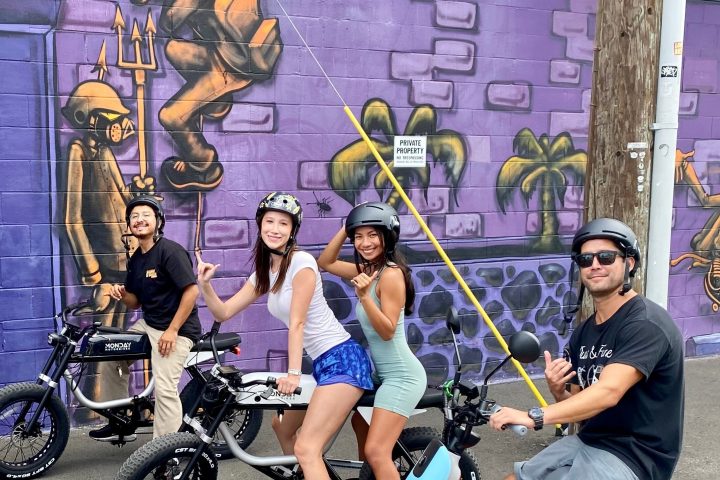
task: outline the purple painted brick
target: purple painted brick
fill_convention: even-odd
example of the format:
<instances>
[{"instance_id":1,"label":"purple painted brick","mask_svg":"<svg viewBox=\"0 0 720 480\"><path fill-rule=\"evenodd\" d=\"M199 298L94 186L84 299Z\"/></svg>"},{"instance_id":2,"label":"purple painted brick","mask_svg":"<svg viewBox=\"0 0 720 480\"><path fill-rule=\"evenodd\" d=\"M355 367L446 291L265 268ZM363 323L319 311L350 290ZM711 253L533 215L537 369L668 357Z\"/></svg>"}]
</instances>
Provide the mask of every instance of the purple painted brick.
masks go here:
<instances>
[{"instance_id":1,"label":"purple painted brick","mask_svg":"<svg viewBox=\"0 0 720 480\"><path fill-rule=\"evenodd\" d=\"M556 136L560 133L565 131L569 132L573 139L577 137L588 137L589 121L589 113L579 113L553 112L551 113L550 126L550 135Z\"/></svg>"},{"instance_id":2,"label":"purple painted brick","mask_svg":"<svg viewBox=\"0 0 720 480\"><path fill-rule=\"evenodd\" d=\"M566 52L566 56L571 59L588 62L593 62L594 42L590 38L578 36L579 37L571 37L567 38Z\"/></svg>"},{"instance_id":3,"label":"purple painted brick","mask_svg":"<svg viewBox=\"0 0 720 480\"><path fill-rule=\"evenodd\" d=\"M491 157L490 148L491 144L490 137L486 136L473 136L465 136L468 149L468 160L473 163L486 164L491 161Z\"/></svg>"},{"instance_id":4,"label":"purple painted brick","mask_svg":"<svg viewBox=\"0 0 720 480\"><path fill-rule=\"evenodd\" d=\"M0 197L0 202L2 205L2 224L49 224L49 195L46 193L23 193L3 192Z\"/></svg>"},{"instance_id":5,"label":"purple painted brick","mask_svg":"<svg viewBox=\"0 0 720 480\"><path fill-rule=\"evenodd\" d=\"M115 15L115 3L97 0L65 0L61 5L58 20L58 29L102 32L106 34L111 29ZM127 32L132 28L132 20L126 12L127 5L122 5Z\"/></svg>"},{"instance_id":6,"label":"purple painted brick","mask_svg":"<svg viewBox=\"0 0 720 480\"><path fill-rule=\"evenodd\" d=\"M506 83L499 82L488 84L486 94L489 107L493 109L510 110L530 110L531 106L532 89L530 85L521 83Z\"/></svg>"},{"instance_id":7,"label":"purple painted brick","mask_svg":"<svg viewBox=\"0 0 720 480\"><path fill-rule=\"evenodd\" d=\"M570 10L573 12L594 14L597 13L597 0L570 0Z\"/></svg>"},{"instance_id":8,"label":"purple painted brick","mask_svg":"<svg viewBox=\"0 0 720 480\"><path fill-rule=\"evenodd\" d=\"M575 37L579 36L583 37L587 37L588 29L588 15L583 13L576 13L560 11L555 11L553 14L553 23L552 32L556 35L566 37Z\"/></svg>"},{"instance_id":9,"label":"purple painted brick","mask_svg":"<svg viewBox=\"0 0 720 480\"><path fill-rule=\"evenodd\" d=\"M591 89L586 89L588 90L583 90L582 95L582 108L583 112L588 112L589 114L591 99L592 99L591 94Z\"/></svg>"},{"instance_id":10,"label":"purple painted brick","mask_svg":"<svg viewBox=\"0 0 720 480\"><path fill-rule=\"evenodd\" d=\"M298 183L300 187L304 189L317 190L326 189L329 187L328 182L328 162L316 162L308 161L306 162L300 162Z\"/></svg>"},{"instance_id":11,"label":"purple painted brick","mask_svg":"<svg viewBox=\"0 0 720 480\"><path fill-rule=\"evenodd\" d=\"M30 252L30 226L24 225L0 225L0 251L2 251L3 256L27 256Z\"/></svg>"},{"instance_id":12,"label":"purple painted brick","mask_svg":"<svg viewBox=\"0 0 720 480\"><path fill-rule=\"evenodd\" d=\"M420 81L412 80L410 96L412 105L417 105L426 103L432 105L437 108L451 108L453 104L453 86L452 82L436 81Z\"/></svg>"},{"instance_id":13,"label":"purple painted brick","mask_svg":"<svg viewBox=\"0 0 720 480\"><path fill-rule=\"evenodd\" d=\"M15 352L9 353L0 353L0 363L3 367L0 371L0 384L6 384L34 380L40 368L42 368L42 363L47 356L47 351L38 351L40 352L31 351Z\"/></svg>"},{"instance_id":14,"label":"purple painted brick","mask_svg":"<svg viewBox=\"0 0 720 480\"><path fill-rule=\"evenodd\" d=\"M227 132L272 132L275 127L275 108L271 105L243 104L235 104L229 115L223 120L222 125L223 130Z\"/></svg>"},{"instance_id":15,"label":"purple painted brick","mask_svg":"<svg viewBox=\"0 0 720 480\"><path fill-rule=\"evenodd\" d=\"M406 192L416 208L421 214L440 213L445 213L451 208L450 205L454 205L454 201L450 196L450 188L428 188L426 201L425 194L421 189L412 189Z\"/></svg>"},{"instance_id":16,"label":"purple painted brick","mask_svg":"<svg viewBox=\"0 0 720 480\"><path fill-rule=\"evenodd\" d=\"M482 216L478 214L447 214L446 216L445 233L448 238L474 238L483 236L483 225Z\"/></svg>"},{"instance_id":17,"label":"purple painted brick","mask_svg":"<svg viewBox=\"0 0 720 480\"><path fill-rule=\"evenodd\" d=\"M438 26L445 27L469 30L475 28L477 24L478 8L475 3L460 1L446 1L438 0L436 3L436 14L435 19Z\"/></svg>"},{"instance_id":18,"label":"purple painted brick","mask_svg":"<svg viewBox=\"0 0 720 480\"><path fill-rule=\"evenodd\" d=\"M416 53L392 52L390 56L391 70L391 78L405 80L411 80L416 79L420 80L424 79L428 80L432 79L433 60L433 54Z\"/></svg>"},{"instance_id":19,"label":"purple painted brick","mask_svg":"<svg viewBox=\"0 0 720 480\"><path fill-rule=\"evenodd\" d=\"M0 118L0 126L28 127L32 125L29 116L29 99L27 95L20 95L4 94L0 96L0 111L5 112Z\"/></svg>"},{"instance_id":20,"label":"purple painted brick","mask_svg":"<svg viewBox=\"0 0 720 480\"><path fill-rule=\"evenodd\" d=\"M2 309L0 309L0 323L9 320L30 318L31 314L28 310L28 306L32 304L32 289L20 288L2 288L0 291L0 305L2 305Z\"/></svg>"},{"instance_id":21,"label":"purple painted brick","mask_svg":"<svg viewBox=\"0 0 720 480\"><path fill-rule=\"evenodd\" d=\"M682 81L682 91L697 91L703 93L717 93L718 85L718 59L714 58L697 58L685 57L684 61Z\"/></svg>"},{"instance_id":22,"label":"purple painted brick","mask_svg":"<svg viewBox=\"0 0 720 480\"><path fill-rule=\"evenodd\" d=\"M433 61L435 68L461 72L467 72L473 70L475 63L475 45L473 42L456 40L436 40L434 43L434 54Z\"/></svg>"},{"instance_id":23,"label":"purple painted brick","mask_svg":"<svg viewBox=\"0 0 720 480\"><path fill-rule=\"evenodd\" d=\"M554 83L564 83L576 85L580 83L581 73L581 65L580 63L568 60L552 60L550 63L550 81Z\"/></svg>"},{"instance_id":24,"label":"purple painted brick","mask_svg":"<svg viewBox=\"0 0 720 480\"><path fill-rule=\"evenodd\" d=\"M224 220L209 220L205 222L205 247L214 248L220 247L225 248L245 248L249 246L250 242L248 236L248 220L226 219Z\"/></svg>"},{"instance_id":25,"label":"purple painted brick","mask_svg":"<svg viewBox=\"0 0 720 480\"><path fill-rule=\"evenodd\" d=\"M715 162L720 161L720 140L699 140L694 143L694 148L695 152L694 156L695 164L695 168L698 169L698 164L709 162ZM699 170L698 173L702 173Z\"/></svg>"},{"instance_id":26,"label":"purple painted brick","mask_svg":"<svg viewBox=\"0 0 720 480\"><path fill-rule=\"evenodd\" d=\"M59 308L55 305L54 288L49 285L47 287L41 288L33 288L31 296L31 308L32 316L36 318L39 317L44 317L48 318L53 316Z\"/></svg>"},{"instance_id":27,"label":"purple painted brick","mask_svg":"<svg viewBox=\"0 0 720 480\"><path fill-rule=\"evenodd\" d=\"M248 249L232 249L223 251L223 261L221 262L223 266L223 270L227 276L247 276L251 274L254 268L251 258L252 252ZM254 239L255 232L252 233Z\"/></svg>"},{"instance_id":28,"label":"purple painted brick","mask_svg":"<svg viewBox=\"0 0 720 480\"><path fill-rule=\"evenodd\" d=\"M425 239L426 235L413 215L409 214L404 215L400 214L400 219L402 238L405 241L421 239ZM428 217L422 216L423 220L427 223L428 221Z\"/></svg>"},{"instance_id":29,"label":"purple painted brick","mask_svg":"<svg viewBox=\"0 0 720 480\"><path fill-rule=\"evenodd\" d=\"M561 211L557 213L559 225L558 230L558 234L563 235L573 235L582 223L582 211ZM528 215L526 228L528 232L539 232L541 229L540 213L533 212Z\"/></svg>"},{"instance_id":30,"label":"purple painted brick","mask_svg":"<svg viewBox=\"0 0 720 480\"><path fill-rule=\"evenodd\" d=\"M25 329L20 331L16 330L10 330L4 329L3 336L3 351L8 352L20 352L30 350L38 350L44 348L48 348L47 339L48 329L38 330Z\"/></svg>"}]
</instances>

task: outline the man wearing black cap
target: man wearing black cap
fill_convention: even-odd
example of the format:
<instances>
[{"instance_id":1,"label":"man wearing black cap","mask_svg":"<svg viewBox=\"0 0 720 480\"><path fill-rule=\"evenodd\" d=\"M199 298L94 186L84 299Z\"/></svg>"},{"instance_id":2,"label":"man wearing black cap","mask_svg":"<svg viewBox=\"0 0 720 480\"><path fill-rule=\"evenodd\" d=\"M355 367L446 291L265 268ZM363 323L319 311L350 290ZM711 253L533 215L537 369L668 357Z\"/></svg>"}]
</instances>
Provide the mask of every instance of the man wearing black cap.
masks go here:
<instances>
[{"instance_id":1,"label":"man wearing black cap","mask_svg":"<svg viewBox=\"0 0 720 480\"><path fill-rule=\"evenodd\" d=\"M491 417L490 425L497 430L508 424L521 424L538 430L545 424L581 422L580 433L559 440L528 461L515 463L514 472L505 479L638 479L659 480L670 479L680 452L683 426L684 394L682 335L665 309L638 294L631 288L630 281L639 266L640 254L636 236L628 226L614 219L602 218L589 222L576 233L572 246L572 259L579 266L581 282L580 303L584 289L592 296L595 312L575 330L566 348L565 359L553 359L545 352L546 367L545 374L550 390L558 403L543 408L535 407L526 412L504 407ZM565 383L571 383L570 391L566 391Z\"/></svg>"}]
</instances>

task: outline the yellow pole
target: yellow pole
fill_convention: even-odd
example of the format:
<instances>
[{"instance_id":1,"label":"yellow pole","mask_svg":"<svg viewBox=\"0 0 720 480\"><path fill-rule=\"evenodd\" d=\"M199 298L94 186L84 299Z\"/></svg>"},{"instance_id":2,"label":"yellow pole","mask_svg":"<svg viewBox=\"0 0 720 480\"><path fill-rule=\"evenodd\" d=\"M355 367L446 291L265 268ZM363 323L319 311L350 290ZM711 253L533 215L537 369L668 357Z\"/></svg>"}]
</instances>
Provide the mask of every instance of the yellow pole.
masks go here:
<instances>
[{"instance_id":1,"label":"yellow pole","mask_svg":"<svg viewBox=\"0 0 720 480\"><path fill-rule=\"evenodd\" d=\"M509 355L509 350L506 342L478 301L443 249L414 206L393 174L348 106L344 105L345 112L371 151L381 168L385 173L435 248L467 296L476 308L505 352ZM512 359L513 363L542 407L548 405L518 360Z\"/></svg>"}]
</instances>

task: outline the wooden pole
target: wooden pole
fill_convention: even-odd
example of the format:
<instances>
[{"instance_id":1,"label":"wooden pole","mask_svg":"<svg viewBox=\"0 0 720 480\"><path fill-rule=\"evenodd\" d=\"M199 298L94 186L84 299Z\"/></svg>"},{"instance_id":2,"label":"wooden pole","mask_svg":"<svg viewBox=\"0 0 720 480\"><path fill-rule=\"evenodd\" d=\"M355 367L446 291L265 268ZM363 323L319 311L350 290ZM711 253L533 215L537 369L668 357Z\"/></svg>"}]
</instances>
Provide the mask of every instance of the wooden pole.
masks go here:
<instances>
[{"instance_id":1,"label":"wooden pole","mask_svg":"<svg viewBox=\"0 0 720 480\"><path fill-rule=\"evenodd\" d=\"M587 173L585 181L585 218L612 217L627 223L638 236L643 264L646 257L650 200L650 178L653 134L651 126L655 118L659 55L662 0L637 0L633 1L599 0L596 21L596 40L591 101ZM645 292L645 270L641 268L633 284L636 291Z\"/></svg>"}]
</instances>

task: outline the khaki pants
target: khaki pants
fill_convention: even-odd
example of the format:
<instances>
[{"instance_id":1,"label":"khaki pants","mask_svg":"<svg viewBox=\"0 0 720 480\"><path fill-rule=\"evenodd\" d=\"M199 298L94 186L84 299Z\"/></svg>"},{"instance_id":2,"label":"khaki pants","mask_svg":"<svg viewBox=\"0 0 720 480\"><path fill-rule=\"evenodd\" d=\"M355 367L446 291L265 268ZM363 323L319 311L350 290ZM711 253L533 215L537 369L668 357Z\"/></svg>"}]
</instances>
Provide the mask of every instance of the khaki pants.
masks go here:
<instances>
[{"instance_id":1,"label":"khaki pants","mask_svg":"<svg viewBox=\"0 0 720 480\"><path fill-rule=\"evenodd\" d=\"M178 392L178 386L183 369L185 361L194 343L186 337L178 336L174 351L167 357L162 357L158 350L158 342L163 331L148 326L144 320L139 320L128 331L147 333L152 347L151 361L153 374L155 381L155 400L153 437L178 431L182 421L182 407ZM100 402L128 397L129 367L132 362L119 361L117 362L100 362L98 368L101 383Z\"/></svg>"}]
</instances>

